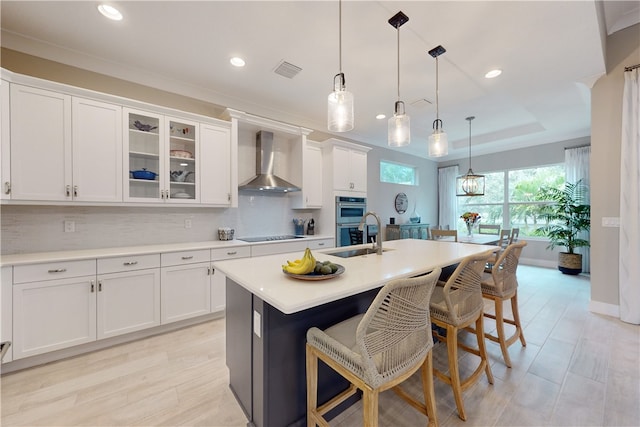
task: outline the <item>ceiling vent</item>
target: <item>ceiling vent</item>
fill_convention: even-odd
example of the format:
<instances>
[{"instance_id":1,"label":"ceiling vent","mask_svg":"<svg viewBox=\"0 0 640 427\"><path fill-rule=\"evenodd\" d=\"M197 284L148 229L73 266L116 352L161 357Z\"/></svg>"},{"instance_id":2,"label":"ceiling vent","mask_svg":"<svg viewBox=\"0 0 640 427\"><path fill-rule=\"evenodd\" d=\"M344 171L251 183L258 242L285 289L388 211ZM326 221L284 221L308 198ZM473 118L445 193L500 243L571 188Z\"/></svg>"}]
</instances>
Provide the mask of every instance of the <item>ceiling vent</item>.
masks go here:
<instances>
[{"instance_id":1,"label":"ceiling vent","mask_svg":"<svg viewBox=\"0 0 640 427\"><path fill-rule=\"evenodd\" d=\"M297 75L303 69L283 60L277 66L274 71L275 73L287 78L291 79Z\"/></svg>"}]
</instances>

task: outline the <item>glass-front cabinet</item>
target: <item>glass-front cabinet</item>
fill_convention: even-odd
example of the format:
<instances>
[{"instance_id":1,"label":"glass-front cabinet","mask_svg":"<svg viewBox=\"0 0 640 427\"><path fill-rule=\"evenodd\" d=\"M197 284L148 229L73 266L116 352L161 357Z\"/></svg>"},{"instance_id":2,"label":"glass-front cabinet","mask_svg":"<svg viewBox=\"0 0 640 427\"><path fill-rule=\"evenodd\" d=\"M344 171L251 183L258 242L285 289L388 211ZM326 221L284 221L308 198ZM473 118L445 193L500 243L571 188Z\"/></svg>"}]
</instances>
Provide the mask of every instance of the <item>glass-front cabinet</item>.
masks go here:
<instances>
[{"instance_id":1,"label":"glass-front cabinet","mask_svg":"<svg viewBox=\"0 0 640 427\"><path fill-rule=\"evenodd\" d=\"M125 163L128 167L128 183L125 187L125 200L137 202L190 203L198 202L199 196L197 181L198 172L197 165L198 146L197 141L198 127L197 123L130 109L124 109L126 128L125 137Z\"/></svg>"}]
</instances>

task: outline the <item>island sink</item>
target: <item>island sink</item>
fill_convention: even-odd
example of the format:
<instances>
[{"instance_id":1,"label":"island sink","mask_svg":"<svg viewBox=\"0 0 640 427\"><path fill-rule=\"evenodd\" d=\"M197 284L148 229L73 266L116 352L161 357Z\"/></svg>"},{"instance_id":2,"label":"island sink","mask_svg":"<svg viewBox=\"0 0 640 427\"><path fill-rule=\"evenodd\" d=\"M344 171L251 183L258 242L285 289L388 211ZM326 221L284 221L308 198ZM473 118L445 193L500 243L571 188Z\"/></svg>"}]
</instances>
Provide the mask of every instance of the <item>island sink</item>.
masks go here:
<instances>
[{"instance_id":1,"label":"island sink","mask_svg":"<svg viewBox=\"0 0 640 427\"><path fill-rule=\"evenodd\" d=\"M359 249L347 250L336 252L326 254L344 258L348 258L358 256L373 254L377 254L377 249L373 248L361 248ZM383 249L384 253L390 249Z\"/></svg>"}]
</instances>

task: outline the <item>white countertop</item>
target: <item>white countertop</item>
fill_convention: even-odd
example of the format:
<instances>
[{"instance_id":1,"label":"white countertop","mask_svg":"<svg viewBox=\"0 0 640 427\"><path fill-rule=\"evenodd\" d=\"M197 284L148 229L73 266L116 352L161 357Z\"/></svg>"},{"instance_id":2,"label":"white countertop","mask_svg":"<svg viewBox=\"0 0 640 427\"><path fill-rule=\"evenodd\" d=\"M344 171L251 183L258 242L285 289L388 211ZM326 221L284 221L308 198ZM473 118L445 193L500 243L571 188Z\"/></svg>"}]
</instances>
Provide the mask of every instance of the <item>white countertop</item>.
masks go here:
<instances>
[{"instance_id":1,"label":"white countertop","mask_svg":"<svg viewBox=\"0 0 640 427\"><path fill-rule=\"evenodd\" d=\"M318 261L329 260L346 268L342 275L325 280L307 281L292 278L285 275L280 267L288 261L300 258L303 253L287 253L253 258L219 261L213 263L214 267L219 269L229 278L266 302L286 314L290 314L382 286L391 279L409 277L430 271L437 267L442 267L454 264L468 256L489 250L494 251L498 248L494 246L426 240L407 239L384 242L382 247L389 250L380 255L373 254L348 258L341 258L325 253L371 246L371 244L319 250L312 252Z\"/></svg>"},{"instance_id":2,"label":"white countertop","mask_svg":"<svg viewBox=\"0 0 640 427\"><path fill-rule=\"evenodd\" d=\"M205 249L226 248L245 246L251 246L282 243L287 242L299 241L301 239L293 239L289 240L284 240L260 242L254 242L250 243L238 240L224 241L217 240L197 242L175 243L121 247L94 249L87 249L68 251L59 251L4 255L0 256L0 266L14 265L20 265L77 260L123 256L127 256L173 252ZM331 238L331 236L313 235L315 236L304 236L303 239L312 240Z\"/></svg>"}]
</instances>

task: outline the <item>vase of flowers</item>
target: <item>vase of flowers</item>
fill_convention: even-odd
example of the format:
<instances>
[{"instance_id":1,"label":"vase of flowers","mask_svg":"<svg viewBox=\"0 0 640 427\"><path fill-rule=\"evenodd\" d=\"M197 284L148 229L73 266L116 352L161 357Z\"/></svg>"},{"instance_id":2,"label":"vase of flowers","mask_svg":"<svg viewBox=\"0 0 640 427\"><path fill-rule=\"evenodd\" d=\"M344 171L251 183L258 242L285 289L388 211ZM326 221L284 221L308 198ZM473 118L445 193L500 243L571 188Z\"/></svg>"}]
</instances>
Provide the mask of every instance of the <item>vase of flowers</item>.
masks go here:
<instances>
[{"instance_id":1,"label":"vase of flowers","mask_svg":"<svg viewBox=\"0 0 640 427\"><path fill-rule=\"evenodd\" d=\"M465 212L461 217L464 221L467 228L467 234L469 238L473 237L473 228L479 221L481 217L480 217L479 213L475 212Z\"/></svg>"}]
</instances>

